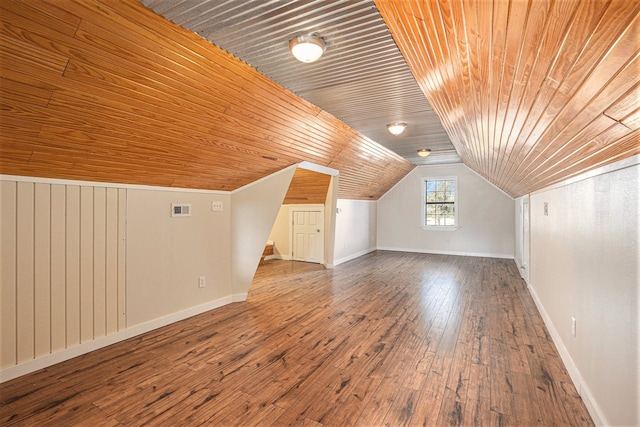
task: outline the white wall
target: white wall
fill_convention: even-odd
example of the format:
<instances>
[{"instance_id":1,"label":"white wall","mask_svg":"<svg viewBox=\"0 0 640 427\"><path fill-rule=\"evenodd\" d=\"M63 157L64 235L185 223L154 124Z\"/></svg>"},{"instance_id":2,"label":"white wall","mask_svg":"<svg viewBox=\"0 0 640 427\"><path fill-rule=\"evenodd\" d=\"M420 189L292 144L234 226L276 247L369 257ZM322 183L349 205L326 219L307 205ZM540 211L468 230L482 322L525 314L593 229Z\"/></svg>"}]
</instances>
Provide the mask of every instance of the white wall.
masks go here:
<instances>
[{"instance_id":1,"label":"white wall","mask_svg":"<svg viewBox=\"0 0 640 427\"><path fill-rule=\"evenodd\" d=\"M0 257L2 262L0 294L0 383L225 304L245 298L273 223L295 170L293 166L233 192L186 190L23 177L0 176ZM192 217L171 217L171 203L192 204ZM210 206L213 201L223 201L223 212L214 212ZM198 285L200 276L205 276L206 286L202 289Z\"/></svg>"},{"instance_id":2,"label":"white wall","mask_svg":"<svg viewBox=\"0 0 640 427\"><path fill-rule=\"evenodd\" d=\"M230 246L230 195L171 191L128 190L127 239L127 325L131 327L149 321L211 301L231 295ZM191 217L171 217L171 203L191 203ZM213 212L211 208L211 201L223 201L223 212ZM206 286L199 289L199 276L205 276Z\"/></svg>"},{"instance_id":3,"label":"white wall","mask_svg":"<svg viewBox=\"0 0 640 427\"><path fill-rule=\"evenodd\" d=\"M514 200L481 177L463 164L419 166L412 171L378 201L377 225L377 244L379 249L419 252L513 258L514 254L515 205ZM433 231L423 229L421 225L422 206L422 194L421 177L447 177L458 176L458 212L459 228L455 231Z\"/></svg>"},{"instance_id":4,"label":"white wall","mask_svg":"<svg viewBox=\"0 0 640 427\"><path fill-rule=\"evenodd\" d=\"M595 420L607 425L640 425L639 344L639 305L640 281L639 270L640 166L636 165L533 194L530 198L531 218L531 257L530 286L539 308L574 381ZM576 337L572 335L572 316L576 319ZM548 203L548 216L544 215L544 203Z\"/></svg>"},{"instance_id":5,"label":"white wall","mask_svg":"<svg viewBox=\"0 0 640 427\"><path fill-rule=\"evenodd\" d=\"M334 266L368 253L376 249L376 202L370 201L337 199L337 206L338 212L336 216L335 248L334 252L335 256ZM324 208L324 205L282 205L276 219L270 235L269 240L274 242L274 254L278 259L291 260L291 212L303 208Z\"/></svg>"},{"instance_id":6,"label":"white wall","mask_svg":"<svg viewBox=\"0 0 640 427\"><path fill-rule=\"evenodd\" d=\"M274 256L279 259L290 260L291 258L291 222L290 205L282 205L280 208L270 234L269 237L269 241L272 241L274 245Z\"/></svg>"},{"instance_id":7,"label":"white wall","mask_svg":"<svg viewBox=\"0 0 640 427\"><path fill-rule=\"evenodd\" d=\"M376 250L377 218L377 202L371 201L337 199L336 227L335 252L335 265L337 265Z\"/></svg>"},{"instance_id":8,"label":"white wall","mask_svg":"<svg viewBox=\"0 0 640 427\"><path fill-rule=\"evenodd\" d=\"M295 165L271 175L233 192L232 197L231 224L231 270L232 290L233 294L246 296L275 220L297 166Z\"/></svg>"}]
</instances>

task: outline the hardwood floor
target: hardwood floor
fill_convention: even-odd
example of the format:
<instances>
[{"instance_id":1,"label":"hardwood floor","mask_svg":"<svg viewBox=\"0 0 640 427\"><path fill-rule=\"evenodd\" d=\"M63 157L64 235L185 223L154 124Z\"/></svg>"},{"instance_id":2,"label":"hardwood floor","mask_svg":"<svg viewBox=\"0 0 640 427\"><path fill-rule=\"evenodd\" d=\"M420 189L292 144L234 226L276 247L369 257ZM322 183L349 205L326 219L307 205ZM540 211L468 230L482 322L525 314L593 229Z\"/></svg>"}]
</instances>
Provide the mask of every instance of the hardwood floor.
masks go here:
<instances>
[{"instance_id":1,"label":"hardwood floor","mask_svg":"<svg viewBox=\"0 0 640 427\"><path fill-rule=\"evenodd\" d=\"M594 425L567 373L512 260L387 252L377 251L329 270L314 264L270 260L260 267L246 302L235 303L2 384L0 425L63 425L126 426L149 425L369 426L494 425Z\"/></svg>"}]
</instances>

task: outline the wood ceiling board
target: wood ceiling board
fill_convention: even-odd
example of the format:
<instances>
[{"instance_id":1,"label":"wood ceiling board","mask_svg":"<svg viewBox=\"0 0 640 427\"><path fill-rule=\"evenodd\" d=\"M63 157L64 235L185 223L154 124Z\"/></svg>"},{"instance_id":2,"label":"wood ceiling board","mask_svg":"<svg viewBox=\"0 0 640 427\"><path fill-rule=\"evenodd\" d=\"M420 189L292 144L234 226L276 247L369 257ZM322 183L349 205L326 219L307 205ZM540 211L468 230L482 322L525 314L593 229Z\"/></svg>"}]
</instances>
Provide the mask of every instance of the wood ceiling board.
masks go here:
<instances>
[{"instance_id":1,"label":"wood ceiling board","mask_svg":"<svg viewBox=\"0 0 640 427\"><path fill-rule=\"evenodd\" d=\"M27 3L4 2L0 35L3 39L2 100L10 108L2 111L2 172L8 174L221 190L233 190L304 159L328 166L350 145L371 158L370 143L358 146L359 134L339 120L262 76L254 69L197 36L174 25L135 2L68 2L54 6L36 1ZM343 196L357 198L364 192L382 195L386 178L395 182L402 177L397 171L411 168L410 163L390 152L373 150L377 157L371 168L380 168L379 163L399 164L377 182L348 172L364 169L360 162L341 161L341 166L354 182L342 178L347 188L359 189L354 193L343 190ZM74 31L47 25L52 6L58 16L72 15Z\"/></svg>"},{"instance_id":2,"label":"wood ceiling board","mask_svg":"<svg viewBox=\"0 0 640 427\"><path fill-rule=\"evenodd\" d=\"M617 121L622 123L626 121L633 121L638 114L638 99L640 99L640 84L637 84L631 89L604 112L605 115ZM638 68L636 72L640 73L640 68Z\"/></svg>"},{"instance_id":3,"label":"wood ceiling board","mask_svg":"<svg viewBox=\"0 0 640 427\"><path fill-rule=\"evenodd\" d=\"M289 187L284 199L283 204L324 204L332 176L304 169L297 168L292 179Z\"/></svg>"},{"instance_id":4,"label":"wood ceiling board","mask_svg":"<svg viewBox=\"0 0 640 427\"><path fill-rule=\"evenodd\" d=\"M252 2L191 0L188 6L181 0L141 1L163 16L192 31L197 32L254 67L267 76L317 106L330 113L377 143L410 152L415 150L404 147L404 141L394 141L394 145L390 145L392 137L386 130L387 123L404 119L408 115L420 115L420 123L428 123L441 129L430 135L422 135L427 143L447 144L450 151L454 149L438 118L421 92L374 4L369 0L348 0L337 2L329 0L313 0L302 2L279 2L261 3L259 8ZM304 65L293 59L288 49L288 42L294 35L318 31L327 41L327 49L320 61ZM366 129L378 129L375 135Z\"/></svg>"},{"instance_id":5,"label":"wood ceiling board","mask_svg":"<svg viewBox=\"0 0 640 427\"><path fill-rule=\"evenodd\" d=\"M636 111L640 106L637 97L624 98L638 83L640 75L636 61L640 47L637 36L640 32L639 1L584 2L492 1L476 3L426 1L393 2L378 0L376 4L428 100L442 120L451 140L465 163L514 197L539 189L538 183L552 184L563 179L563 173L577 173L567 165L578 164L585 170L604 162L603 154L618 160L618 154L633 155L624 138L613 140L606 132L613 132L620 138L620 130L602 118L608 108L624 99L624 111ZM595 138L604 138L610 143L606 149L594 152L583 147Z\"/></svg>"}]
</instances>

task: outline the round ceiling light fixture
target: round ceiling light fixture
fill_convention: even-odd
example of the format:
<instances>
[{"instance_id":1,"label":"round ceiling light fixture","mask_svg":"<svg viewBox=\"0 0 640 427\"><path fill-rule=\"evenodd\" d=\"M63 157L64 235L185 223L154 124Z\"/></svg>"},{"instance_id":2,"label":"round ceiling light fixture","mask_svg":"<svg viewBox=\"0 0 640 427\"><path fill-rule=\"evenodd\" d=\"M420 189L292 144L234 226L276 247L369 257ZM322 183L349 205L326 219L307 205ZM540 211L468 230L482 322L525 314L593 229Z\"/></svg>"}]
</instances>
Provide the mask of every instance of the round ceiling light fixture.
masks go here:
<instances>
[{"instance_id":1,"label":"round ceiling light fixture","mask_svg":"<svg viewBox=\"0 0 640 427\"><path fill-rule=\"evenodd\" d=\"M404 132L408 124L400 122L395 122L397 123L391 123L387 125L388 130L392 135L397 136Z\"/></svg>"},{"instance_id":2,"label":"round ceiling light fixture","mask_svg":"<svg viewBox=\"0 0 640 427\"><path fill-rule=\"evenodd\" d=\"M426 157L430 155L431 151L431 149L428 149L425 148L417 150L418 155L421 157Z\"/></svg>"},{"instance_id":3,"label":"round ceiling light fixture","mask_svg":"<svg viewBox=\"0 0 640 427\"><path fill-rule=\"evenodd\" d=\"M300 61L306 63L310 63L319 59L325 51L326 47L324 39L314 33L312 34L304 35L300 35L290 40L289 45L290 50L294 57Z\"/></svg>"}]
</instances>

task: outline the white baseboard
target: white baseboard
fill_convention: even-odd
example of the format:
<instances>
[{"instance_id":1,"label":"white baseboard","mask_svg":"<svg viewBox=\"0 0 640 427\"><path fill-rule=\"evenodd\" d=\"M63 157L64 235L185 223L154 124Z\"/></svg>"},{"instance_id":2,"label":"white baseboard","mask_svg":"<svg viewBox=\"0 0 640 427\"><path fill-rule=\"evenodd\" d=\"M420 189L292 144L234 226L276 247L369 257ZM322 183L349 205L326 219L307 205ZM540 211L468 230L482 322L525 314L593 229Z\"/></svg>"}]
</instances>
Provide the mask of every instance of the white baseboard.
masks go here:
<instances>
[{"instance_id":1,"label":"white baseboard","mask_svg":"<svg viewBox=\"0 0 640 427\"><path fill-rule=\"evenodd\" d=\"M557 330L553 324L534 288L528 285L529 294L530 293L534 301L548 330L563 362L566 368L592 419L595 425L600 426L607 426L612 424L607 422L606 418L593 396L590 390L572 359Z\"/></svg>"},{"instance_id":2,"label":"white baseboard","mask_svg":"<svg viewBox=\"0 0 640 427\"><path fill-rule=\"evenodd\" d=\"M104 337L77 345L42 357L25 362L0 370L0 383L8 381L33 372L93 351L116 343L173 323L231 303L246 300L247 294L243 293L228 296L200 305L134 326Z\"/></svg>"},{"instance_id":3,"label":"white baseboard","mask_svg":"<svg viewBox=\"0 0 640 427\"><path fill-rule=\"evenodd\" d=\"M351 254L345 257L343 257L337 260L334 260L333 266L336 266L354 259L372 252L376 250L376 248L367 248L369 249L362 250L353 254Z\"/></svg>"},{"instance_id":4,"label":"white baseboard","mask_svg":"<svg viewBox=\"0 0 640 427\"><path fill-rule=\"evenodd\" d=\"M401 252L422 253L433 254L446 255L465 256L480 257L493 258L510 259L514 259L514 254L507 254L485 253L468 252L450 251L438 251L422 249L410 248L384 247L378 247L377 250L396 251Z\"/></svg>"},{"instance_id":5,"label":"white baseboard","mask_svg":"<svg viewBox=\"0 0 640 427\"><path fill-rule=\"evenodd\" d=\"M232 302L239 302L246 301L248 294L248 293L244 292L246 293L235 294L231 296Z\"/></svg>"}]
</instances>

